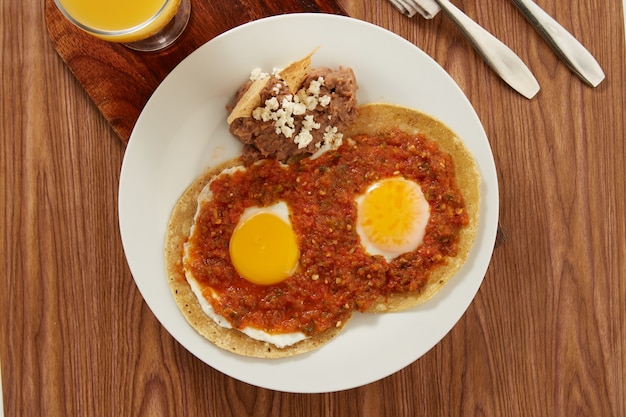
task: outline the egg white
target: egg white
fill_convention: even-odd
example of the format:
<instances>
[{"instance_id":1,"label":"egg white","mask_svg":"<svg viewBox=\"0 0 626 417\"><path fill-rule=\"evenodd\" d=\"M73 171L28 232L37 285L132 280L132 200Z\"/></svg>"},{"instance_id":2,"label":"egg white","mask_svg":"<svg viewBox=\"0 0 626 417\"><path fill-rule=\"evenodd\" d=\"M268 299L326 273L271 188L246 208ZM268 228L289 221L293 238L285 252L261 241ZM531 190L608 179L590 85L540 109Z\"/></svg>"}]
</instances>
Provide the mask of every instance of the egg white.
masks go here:
<instances>
[{"instance_id":1,"label":"egg white","mask_svg":"<svg viewBox=\"0 0 626 417\"><path fill-rule=\"evenodd\" d=\"M265 331L254 327L249 326L239 330L240 331L253 339L265 342L270 343L279 348L283 348L299 342L309 337L301 332L279 333L269 333ZM231 323L224 317L216 313L212 306L211 301L205 298L201 287L191 271L184 267L185 276L204 313L219 326L229 329L233 329ZM270 212L290 224L289 215L289 209L287 205L283 200L271 206L265 207L251 207L246 209L239 220L239 224L251 217L260 212ZM211 183L217 178L226 175L231 175L236 172L245 170L247 168L240 166L225 169L207 184L199 194L198 199L198 206L194 218L194 223L191 227L190 231L190 235L194 234L196 220L201 210L202 205L212 201L213 194L210 188ZM185 242L183 259L186 260L188 244ZM213 292L212 298L219 299L219 294Z\"/></svg>"},{"instance_id":2,"label":"egg white","mask_svg":"<svg viewBox=\"0 0 626 417\"><path fill-rule=\"evenodd\" d=\"M239 330L253 339L270 343L279 348L283 348L299 342L307 338L305 334L301 332L281 333L268 333L260 329L249 326ZM210 302L203 295L201 287L195 279L186 272L186 278L204 313L218 325L227 329L232 329L232 326L228 320L215 312ZM219 295L215 294L215 298L219 298Z\"/></svg>"},{"instance_id":3,"label":"egg white","mask_svg":"<svg viewBox=\"0 0 626 417\"><path fill-rule=\"evenodd\" d=\"M289 209L287 205L284 201L280 201L275 204L270 206L263 207L255 206L246 208L242 214L235 228L239 227L242 224L249 219L257 214L262 213L271 213L279 218L291 226L291 223L289 217Z\"/></svg>"}]
</instances>

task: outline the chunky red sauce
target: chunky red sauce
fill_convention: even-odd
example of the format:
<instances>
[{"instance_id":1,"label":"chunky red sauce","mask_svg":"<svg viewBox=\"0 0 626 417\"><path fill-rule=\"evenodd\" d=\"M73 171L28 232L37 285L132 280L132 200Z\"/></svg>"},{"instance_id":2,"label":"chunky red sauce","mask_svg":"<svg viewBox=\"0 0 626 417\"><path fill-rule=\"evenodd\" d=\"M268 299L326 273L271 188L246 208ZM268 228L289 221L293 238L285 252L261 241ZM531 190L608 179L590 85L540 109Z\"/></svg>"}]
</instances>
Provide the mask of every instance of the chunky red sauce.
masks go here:
<instances>
[{"instance_id":1,"label":"chunky red sauce","mask_svg":"<svg viewBox=\"0 0 626 417\"><path fill-rule=\"evenodd\" d=\"M463 199L454 182L454 167L451 157L423 136L411 136L398 131L382 136L358 136L335 151L326 153L314 160L306 159L285 168L273 160L266 160L249 167L246 171L220 177L211 184L214 200L203 207L196 225L198 232L189 240L190 268L203 285L221 295L212 303L216 312L229 320L236 329L251 326L273 332L289 332L302 331L308 335L319 333L347 319L353 311L365 311L374 301L393 293L418 291L427 281L429 272L457 252L459 230L469 222ZM400 175L418 183L430 205L431 212L423 243L415 251L404 254L388 263L381 257L367 255L361 246L355 229L357 208L355 198L376 180ZM258 286L239 277L229 259L229 239L240 217L246 207L271 205L282 199L290 206L292 225L299 239L301 255L298 271L283 283L270 286Z\"/></svg>"}]
</instances>

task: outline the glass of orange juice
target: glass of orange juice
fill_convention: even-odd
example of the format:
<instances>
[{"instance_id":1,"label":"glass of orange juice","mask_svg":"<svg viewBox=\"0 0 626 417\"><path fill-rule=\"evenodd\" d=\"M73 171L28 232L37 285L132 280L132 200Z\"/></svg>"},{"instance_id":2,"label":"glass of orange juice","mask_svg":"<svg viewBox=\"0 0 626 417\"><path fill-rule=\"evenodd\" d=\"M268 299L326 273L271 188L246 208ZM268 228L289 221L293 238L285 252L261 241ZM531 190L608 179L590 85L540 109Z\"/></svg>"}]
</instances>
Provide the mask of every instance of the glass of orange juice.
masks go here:
<instances>
[{"instance_id":1,"label":"glass of orange juice","mask_svg":"<svg viewBox=\"0 0 626 417\"><path fill-rule=\"evenodd\" d=\"M57 7L70 21L81 29L94 36L107 41L122 43L132 49L140 51L156 51L170 46L180 35L184 30L190 17L191 0L55 0Z\"/></svg>"}]
</instances>

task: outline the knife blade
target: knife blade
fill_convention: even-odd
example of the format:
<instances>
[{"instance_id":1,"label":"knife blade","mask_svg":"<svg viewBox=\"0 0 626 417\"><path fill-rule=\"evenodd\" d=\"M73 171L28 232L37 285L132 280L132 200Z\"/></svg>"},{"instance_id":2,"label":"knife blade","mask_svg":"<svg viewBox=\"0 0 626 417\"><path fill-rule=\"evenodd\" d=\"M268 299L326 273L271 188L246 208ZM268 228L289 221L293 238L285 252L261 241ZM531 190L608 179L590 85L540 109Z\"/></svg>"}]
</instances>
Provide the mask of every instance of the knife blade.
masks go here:
<instances>
[{"instance_id":1,"label":"knife blade","mask_svg":"<svg viewBox=\"0 0 626 417\"><path fill-rule=\"evenodd\" d=\"M603 70L590 52L569 32L545 11L532 0L511 0L515 4L555 52L575 74L592 87L597 87L605 77Z\"/></svg>"}]
</instances>

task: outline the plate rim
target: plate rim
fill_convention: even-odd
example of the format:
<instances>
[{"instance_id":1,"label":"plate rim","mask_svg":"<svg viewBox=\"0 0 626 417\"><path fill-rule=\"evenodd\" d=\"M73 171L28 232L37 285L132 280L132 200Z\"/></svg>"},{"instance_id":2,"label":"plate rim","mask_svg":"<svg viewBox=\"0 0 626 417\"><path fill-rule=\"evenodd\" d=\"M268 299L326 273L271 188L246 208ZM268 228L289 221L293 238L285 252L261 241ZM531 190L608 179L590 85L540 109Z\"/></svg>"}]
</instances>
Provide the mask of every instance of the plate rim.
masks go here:
<instances>
[{"instance_id":1,"label":"plate rim","mask_svg":"<svg viewBox=\"0 0 626 417\"><path fill-rule=\"evenodd\" d=\"M374 24L346 16L314 13L295 13L285 15L271 16L246 23L221 34L210 40L193 52L173 69L157 88L140 114L131 134L121 167L118 201L119 228L125 255L135 283L146 303L159 322L177 342L200 360L215 369L238 380L261 387L286 392L311 393L332 392L353 388L375 382L404 368L418 359L440 342L458 322L474 299L484 279L493 251L497 228L497 221L499 208L498 181L496 169L488 138L475 110L460 88L444 69L429 56L415 45L396 34ZM126 201L123 188L128 185L128 176L129 164L135 148L139 143L135 136L141 131L142 125L155 100L159 100L159 92L192 62L212 45L226 40L235 33L252 30L257 27L283 21L290 21L300 19L329 20L359 25L366 30L378 31L404 44L438 67L447 76L451 88L457 88L456 93L462 97L471 111L481 135L486 143L489 155L480 155L490 163L479 166L483 178L481 186L481 214L478 222L484 222L483 214L484 178L486 173L494 190L489 190L490 204L489 209L496 220L483 227L482 245L487 244L491 246L487 259L483 259L480 267L483 271L473 293L452 325L429 347L417 357L397 364L386 372L361 377L359 382L351 381L330 385L328 389L321 386L311 386L292 389L289 384L275 383L264 383L257 378L239 374L218 363L208 361L187 343L179 338L179 334L165 324L150 297L145 290L145 286L137 279L133 266L135 262L129 248L128 235L124 233L126 219L123 206ZM250 364L258 359L235 356L243 363ZM291 361L259 359L266 362L270 360L273 364ZM472 253L479 249L472 247ZM348 328L344 332L352 330Z\"/></svg>"}]
</instances>

